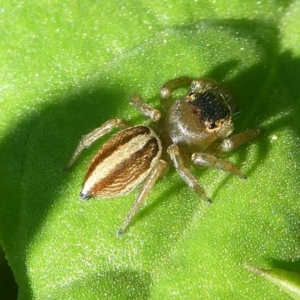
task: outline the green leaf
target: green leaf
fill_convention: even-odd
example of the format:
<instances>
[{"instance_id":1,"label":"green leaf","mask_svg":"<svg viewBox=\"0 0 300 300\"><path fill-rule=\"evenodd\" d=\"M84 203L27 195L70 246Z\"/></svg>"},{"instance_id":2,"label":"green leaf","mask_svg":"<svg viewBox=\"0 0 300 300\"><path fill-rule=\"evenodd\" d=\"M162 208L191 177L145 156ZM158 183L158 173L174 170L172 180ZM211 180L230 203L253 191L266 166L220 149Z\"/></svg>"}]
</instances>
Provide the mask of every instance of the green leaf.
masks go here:
<instances>
[{"instance_id":1,"label":"green leaf","mask_svg":"<svg viewBox=\"0 0 300 300\"><path fill-rule=\"evenodd\" d=\"M299 300L300 298L300 274L295 272L288 271L280 269L263 270L252 267L248 267L248 269L254 273L255 273L264 277L270 281L274 283L291 296L292 299Z\"/></svg>"},{"instance_id":2,"label":"green leaf","mask_svg":"<svg viewBox=\"0 0 300 300\"><path fill-rule=\"evenodd\" d=\"M299 165L300 63L299 0L273 1L151 1L109 1L64 2L33 1L29 3L4 0L0 8L1 38L0 106L1 110L0 131L0 241L18 284L20 299L100 299L105 297L111 299L287 299L286 295L271 284L246 271L244 265L258 265L265 269L287 264L286 270L299 271ZM227 85L235 94L240 111L235 120L235 132L258 127L264 129L264 134L254 142L227 156L249 177L246 181L215 170L195 171L213 204L209 207L204 206L198 196L183 183L173 169L155 185L146 205L140 211L123 237L116 239L116 232L130 208L136 193L118 199L82 201L78 197L84 174L94 153L108 136L83 153L69 173L63 171L81 136L117 115L137 124L145 121L128 103L131 94L138 93L151 104L159 108L157 93L165 81L183 75L198 77L210 77Z\"/></svg>"}]
</instances>

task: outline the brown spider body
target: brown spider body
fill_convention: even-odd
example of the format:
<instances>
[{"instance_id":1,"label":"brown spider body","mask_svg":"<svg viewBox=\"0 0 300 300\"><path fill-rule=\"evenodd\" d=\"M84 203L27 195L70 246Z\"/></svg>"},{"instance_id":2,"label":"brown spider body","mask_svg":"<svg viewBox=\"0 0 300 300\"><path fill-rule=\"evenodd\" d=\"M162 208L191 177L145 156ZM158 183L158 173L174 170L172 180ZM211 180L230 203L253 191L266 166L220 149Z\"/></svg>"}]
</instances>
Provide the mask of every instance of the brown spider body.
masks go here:
<instances>
[{"instance_id":1,"label":"brown spider body","mask_svg":"<svg viewBox=\"0 0 300 300\"><path fill-rule=\"evenodd\" d=\"M232 100L232 96L227 89L214 81L210 79L200 79L192 82L190 89L185 97L173 102L167 111L165 117L162 121L162 129L163 135L168 142L168 145L172 143L192 153L196 151L204 151L216 141L222 140L226 137L233 131L232 116L236 109L235 103Z\"/></svg>"},{"instance_id":2,"label":"brown spider body","mask_svg":"<svg viewBox=\"0 0 300 300\"><path fill-rule=\"evenodd\" d=\"M80 195L84 200L92 197L111 198L125 195L141 185L140 192L117 234L122 234L126 229L141 205L144 201L158 178L163 174L170 162L184 181L206 201L211 202L201 186L189 169L189 165L193 164L200 167L214 167L237 175L242 178L247 178L235 165L228 161L217 157L214 155L225 153L258 136L259 130L252 129L229 137L233 130L232 116L237 111L234 98L227 88L211 79L194 79L187 77L181 77L169 81L161 88L160 95L161 103L164 109L163 115L156 109L147 104L136 94L132 96L131 103L144 115L152 121L149 126L140 125L132 127L122 119L116 118L108 121L101 126L82 138L67 167L71 166L83 149L89 146L98 139L115 128L123 129L106 142L94 157L86 174ZM184 97L173 102L172 91L176 88L190 84L190 88Z\"/></svg>"}]
</instances>

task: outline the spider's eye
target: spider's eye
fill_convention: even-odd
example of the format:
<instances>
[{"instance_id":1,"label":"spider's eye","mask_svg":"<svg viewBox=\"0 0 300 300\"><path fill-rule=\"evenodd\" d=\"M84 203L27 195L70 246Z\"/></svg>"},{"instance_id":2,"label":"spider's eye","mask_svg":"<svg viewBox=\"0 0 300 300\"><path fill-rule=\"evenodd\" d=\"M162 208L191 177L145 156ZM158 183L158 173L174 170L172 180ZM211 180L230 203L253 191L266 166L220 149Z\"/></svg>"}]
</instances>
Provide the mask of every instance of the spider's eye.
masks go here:
<instances>
[{"instance_id":1,"label":"spider's eye","mask_svg":"<svg viewBox=\"0 0 300 300\"><path fill-rule=\"evenodd\" d=\"M213 123L209 124L208 128L211 129L213 129L217 127L217 125L214 121Z\"/></svg>"}]
</instances>

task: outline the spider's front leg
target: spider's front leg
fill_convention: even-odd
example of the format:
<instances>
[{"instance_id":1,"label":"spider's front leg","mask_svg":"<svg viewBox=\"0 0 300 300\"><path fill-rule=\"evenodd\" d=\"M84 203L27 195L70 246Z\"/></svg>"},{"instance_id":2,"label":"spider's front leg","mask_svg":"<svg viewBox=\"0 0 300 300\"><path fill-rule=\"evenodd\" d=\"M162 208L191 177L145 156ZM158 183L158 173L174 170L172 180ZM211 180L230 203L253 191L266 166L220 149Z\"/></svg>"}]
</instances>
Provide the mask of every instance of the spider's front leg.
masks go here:
<instances>
[{"instance_id":1,"label":"spider's front leg","mask_svg":"<svg viewBox=\"0 0 300 300\"><path fill-rule=\"evenodd\" d=\"M202 197L204 201L210 203L211 201L207 196L205 192L201 186L200 185L198 181L195 177L185 165L181 156L180 151L177 145L173 144L167 148L167 151L173 164L176 169L177 172L180 176L187 184L190 188L191 188Z\"/></svg>"},{"instance_id":2,"label":"spider's front leg","mask_svg":"<svg viewBox=\"0 0 300 300\"><path fill-rule=\"evenodd\" d=\"M252 140L258 136L261 132L261 130L259 129L250 129L243 132L233 135L232 136L227 138L216 148L215 153L218 154L222 154L227 153L233 150L241 145L246 143Z\"/></svg>"},{"instance_id":3,"label":"spider's front leg","mask_svg":"<svg viewBox=\"0 0 300 300\"><path fill-rule=\"evenodd\" d=\"M200 167L214 167L221 170L231 173L238 176L243 179L248 178L232 163L222 158L219 158L214 155L207 153L199 153L197 152L192 154L191 159L194 164ZM260 133L260 129L250 129L240 133L236 134L230 137L225 139L216 149L211 150L218 155L230 152L239 146L252 140Z\"/></svg>"},{"instance_id":4,"label":"spider's front leg","mask_svg":"<svg viewBox=\"0 0 300 300\"><path fill-rule=\"evenodd\" d=\"M73 164L78 157L85 148L87 148L97 140L114 129L116 128L123 129L124 129L130 126L126 121L120 118L115 118L106 122L101 126L93 130L93 131L82 137L77 147L70 160L66 166L65 169L70 169Z\"/></svg>"},{"instance_id":5,"label":"spider's front leg","mask_svg":"<svg viewBox=\"0 0 300 300\"><path fill-rule=\"evenodd\" d=\"M193 78L187 76L183 76L168 81L164 84L160 90L160 100L162 107L166 110L169 108L172 103L172 94L173 90L177 89L177 88L185 86L190 85L193 80Z\"/></svg>"},{"instance_id":6,"label":"spider's front leg","mask_svg":"<svg viewBox=\"0 0 300 300\"><path fill-rule=\"evenodd\" d=\"M168 165L164 160L160 160L145 180L136 199L131 208L122 225L118 231L118 236L122 235L139 209L146 199L156 181L164 172L167 169Z\"/></svg>"},{"instance_id":7,"label":"spider's front leg","mask_svg":"<svg viewBox=\"0 0 300 300\"><path fill-rule=\"evenodd\" d=\"M238 176L242 179L246 179L246 176L232 163L231 162L207 153L193 153L191 157L192 162L196 165L200 167L214 167L220 170L222 170L233 174Z\"/></svg>"},{"instance_id":8,"label":"spider's front leg","mask_svg":"<svg viewBox=\"0 0 300 300\"><path fill-rule=\"evenodd\" d=\"M161 115L160 111L151 106L144 101L138 94L134 94L131 98L131 104L143 115L147 117L153 121L153 122L157 122L160 120L161 116Z\"/></svg>"}]
</instances>

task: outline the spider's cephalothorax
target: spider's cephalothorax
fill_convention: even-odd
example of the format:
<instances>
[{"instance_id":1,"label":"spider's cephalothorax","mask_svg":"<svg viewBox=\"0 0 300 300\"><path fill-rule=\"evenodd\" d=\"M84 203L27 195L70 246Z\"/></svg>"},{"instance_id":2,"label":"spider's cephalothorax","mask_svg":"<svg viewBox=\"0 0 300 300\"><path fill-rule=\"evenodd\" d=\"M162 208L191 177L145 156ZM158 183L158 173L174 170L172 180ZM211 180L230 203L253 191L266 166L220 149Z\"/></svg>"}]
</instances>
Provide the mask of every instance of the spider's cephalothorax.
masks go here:
<instances>
[{"instance_id":1,"label":"spider's cephalothorax","mask_svg":"<svg viewBox=\"0 0 300 300\"><path fill-rule=\"evenodd\" d=\"M190 164L202 167L214 167L237 175L242 178L247 178L234 164L215 155L228 152L242 144L251 140L259 134L259 130L252 129L227 137L233 132L232 116L237 110L233 96L227 88L211 79L193 79L189 77L180 77L167 82L160 90L160 99L164 110L163 115L156 109L147 104L136 94L132 96L131 103L144 115L153 122L148 126L143 125L131 126L123 119L117 118L108 121L101 126L82 138L66 168L70 168L80 153L98 139L115 128L123 129L104 144L93 159L87 172L80 195L84 200L92 197L111 198L127 194L141 184L140 191L131 209L118 232L119 235L123 233L151 190L155 182L164 172L170 163L175 167L177 172L186 183L206 201L211 202L201 186L189 169ZM172 96L173 90L186 85L191 85L185 97L173 101Z\"/></svg>"}]
</instances>

